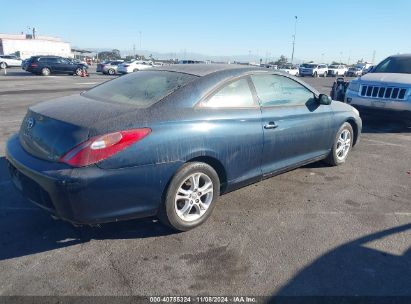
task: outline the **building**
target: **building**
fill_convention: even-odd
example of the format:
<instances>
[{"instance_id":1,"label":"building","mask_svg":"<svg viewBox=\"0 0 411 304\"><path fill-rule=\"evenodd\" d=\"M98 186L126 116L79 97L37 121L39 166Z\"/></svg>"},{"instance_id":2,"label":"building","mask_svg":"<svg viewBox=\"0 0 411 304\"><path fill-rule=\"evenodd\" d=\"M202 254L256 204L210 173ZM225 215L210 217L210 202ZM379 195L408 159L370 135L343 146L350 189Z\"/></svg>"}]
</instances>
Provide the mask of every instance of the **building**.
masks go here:
<instances>
[{"instance_id":1,"label":"building","mask_svg":"<svg viewBox=\"0 0 411 304\"><path fill-rule=\"evenodd\" d=\"M37 55L52 55L66 57L73 57L71 50L70 44L61 40L60 38L46 36L42 36L22 34L0 34L0 55L4 55L17 54L21 59L25 59Z\"/></svg>"}]
</instances>

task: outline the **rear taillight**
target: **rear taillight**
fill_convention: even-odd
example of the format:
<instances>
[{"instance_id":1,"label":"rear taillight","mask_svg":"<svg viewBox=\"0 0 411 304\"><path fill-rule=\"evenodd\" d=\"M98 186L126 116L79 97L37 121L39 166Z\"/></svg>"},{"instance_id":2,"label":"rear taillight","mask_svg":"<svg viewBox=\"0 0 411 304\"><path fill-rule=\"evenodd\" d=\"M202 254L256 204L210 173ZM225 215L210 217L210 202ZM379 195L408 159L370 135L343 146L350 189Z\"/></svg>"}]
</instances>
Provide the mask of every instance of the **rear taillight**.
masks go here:
<instances>
[{"instance_id":1,"label":"rear taillight","mask_svg":"<svg viewBox=\"0 0 411 304\"><path fill-rule=\"evenodd\" d=\"M37 67L39 65L32 63L34 64L29 65L32 67Z\"/></svg>"},{"instance_id":2,"label":"rear taillight","mask_svg":"<svg viewBox=\"0 0 411 304\"><path fill-rule=\"evenodd\" d=\"M144 138L152 131L148 128L143 128L141 129L135 129L116 132L94 137L78 145L69 151L59 159L60 161L75 167L81 167L93 164L108 158Z\"/></svg>"}]
</instances>

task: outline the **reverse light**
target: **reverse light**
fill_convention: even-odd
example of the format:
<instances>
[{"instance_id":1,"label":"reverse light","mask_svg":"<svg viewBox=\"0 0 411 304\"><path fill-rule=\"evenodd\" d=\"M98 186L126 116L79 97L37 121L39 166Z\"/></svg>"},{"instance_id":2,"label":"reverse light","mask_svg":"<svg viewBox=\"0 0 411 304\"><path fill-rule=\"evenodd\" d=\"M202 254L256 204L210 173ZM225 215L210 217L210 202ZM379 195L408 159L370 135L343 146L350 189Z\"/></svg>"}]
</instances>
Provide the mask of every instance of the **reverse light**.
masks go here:
<instances>
[{"instance_id":1,"label":"reverse light","mask_svg":"<svg viewBox=\"0 0 411 304\"><path fill-rule=\"evenodd\" d=\"M90 138L90 139L76 146L60 158L60 161L75 167L81 167L91 165L108 158L144 138L152 131L148 128L142 128L140 129L133 129L110 133Z\"/></svg>"}]
</instances>

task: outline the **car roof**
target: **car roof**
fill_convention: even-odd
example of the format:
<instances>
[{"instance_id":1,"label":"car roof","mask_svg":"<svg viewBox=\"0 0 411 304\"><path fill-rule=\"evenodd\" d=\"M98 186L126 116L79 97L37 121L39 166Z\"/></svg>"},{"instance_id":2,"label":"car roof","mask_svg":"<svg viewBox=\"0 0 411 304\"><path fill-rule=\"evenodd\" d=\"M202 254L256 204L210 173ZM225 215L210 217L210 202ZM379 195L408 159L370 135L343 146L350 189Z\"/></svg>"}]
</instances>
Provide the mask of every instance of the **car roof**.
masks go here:
<instances>
[{"instance_id":1,"label":"car roof","mask_svg":"<svg viewBox=\"0 0 411 304\"><path fill-rule=\"evenodd\" d=\"M176 64L172 65L153 68L156 70L159 70L184 73L202 77L213 73L220 72L225 72L232 71L238 74L242 72L246 73L250 71L259 70L268 70L263 68L257 67L240 65L236 64Z\"/></svg>"},{"instance_id":2,"label":"car roof","mask_svg":"<svg viewBox=\"0 0 411 304\"><path fill-rule=\"evenodd\" d=\"M411 53L406 53L408 54L398 54L390 56L388 56L392 58L393 57L401 57L399 58L404 57L402 58L406 57L410 57L411 59Z\"/></svg>"}]
</instances>

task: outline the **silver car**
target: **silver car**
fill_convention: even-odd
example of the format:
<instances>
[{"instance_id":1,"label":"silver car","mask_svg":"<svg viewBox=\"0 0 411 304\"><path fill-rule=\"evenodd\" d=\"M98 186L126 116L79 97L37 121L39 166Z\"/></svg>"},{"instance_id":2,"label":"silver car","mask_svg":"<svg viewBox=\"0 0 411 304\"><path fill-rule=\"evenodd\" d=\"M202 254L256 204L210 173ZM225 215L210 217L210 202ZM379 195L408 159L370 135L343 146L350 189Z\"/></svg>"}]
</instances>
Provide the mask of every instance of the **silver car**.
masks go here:
<instances>
[{"instance_id":1,"label":"silver car","mask_svg":"<svg viewBox=\"0 0 411 304\"><path fill-rule=\"evenodd\" d=\"M406 118L411 118L411 54L389 56L367 74L359 78L352 80L348 88L345 97L345 101L361 111L374 110L387 113L388 112L395 113L397 118L399 114L404 114Z\"/></svg>"},{"instance_id":2,"label":"silver car","mask_svg":"<svg viewBox=\"0 0 411 304\"><path fill-rule=\"evenodd\" d=\"M116 60L118 61L111 61L103 65L102 68L101 72L104 74L114 75L118 73L118 65L124 63L124 61L120 60Z\"/></svg>"}]
</instances>

